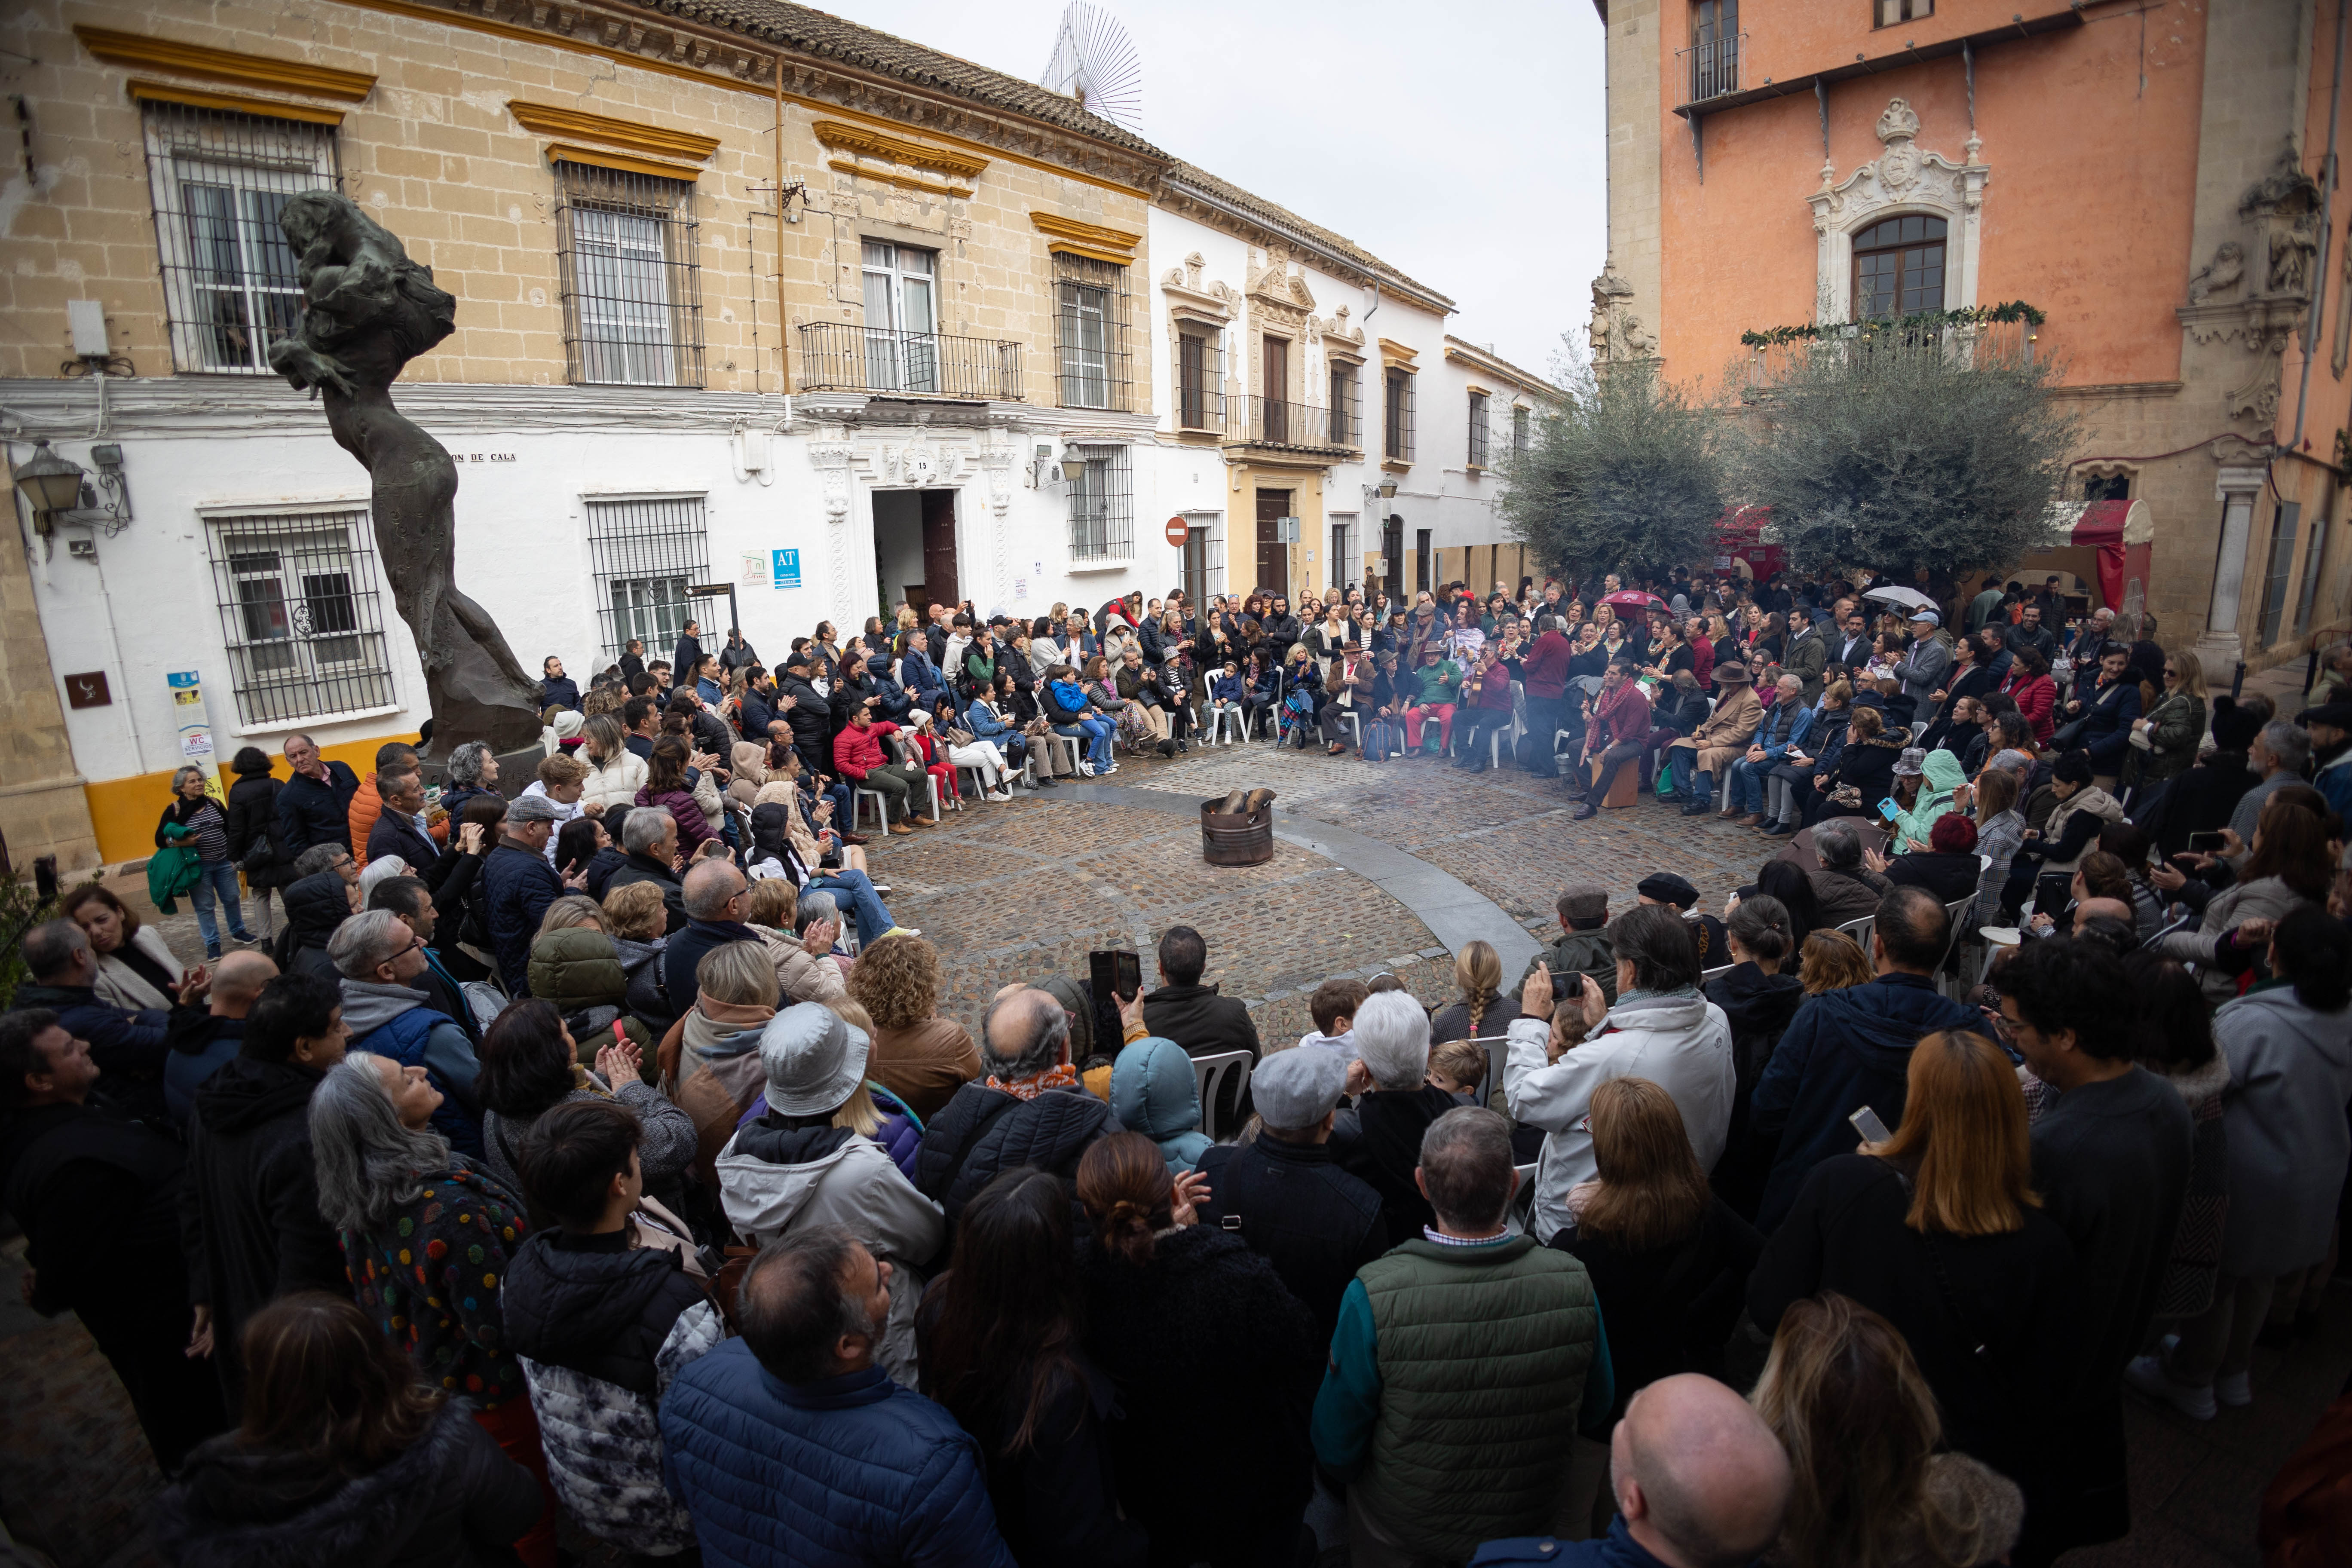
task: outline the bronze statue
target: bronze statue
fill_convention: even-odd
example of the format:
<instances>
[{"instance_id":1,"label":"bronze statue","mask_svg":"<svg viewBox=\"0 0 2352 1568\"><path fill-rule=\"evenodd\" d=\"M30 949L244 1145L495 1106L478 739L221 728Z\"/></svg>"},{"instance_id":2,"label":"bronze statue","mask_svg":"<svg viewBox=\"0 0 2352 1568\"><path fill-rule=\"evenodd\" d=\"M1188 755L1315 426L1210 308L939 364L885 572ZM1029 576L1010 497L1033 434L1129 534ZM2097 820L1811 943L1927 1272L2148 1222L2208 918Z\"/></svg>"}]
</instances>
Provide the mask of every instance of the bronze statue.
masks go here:
<instances>
[{"instance_id":1,"label":"bronze statue","mask_svg":"<svg viewBox=\"0 0 2352 1568\"><path fill-rule=\"evenodd\" d=\"M388 392L405 363L431 349L454 331L455 298L433 284L431 269L409 260L400 241L341 194L311 190L287 200L278 219L297 258L306 310L299 333L271 345L268 363L293 385L321 394L333 437L371 473L376 541L399 612L411 629L425 675L436 753L475 739L501 753L538 742L541 731L535 688L518 664L490 615L454 587L456 468L446 447L396 410Z\"/></svg>"}]
</instances>

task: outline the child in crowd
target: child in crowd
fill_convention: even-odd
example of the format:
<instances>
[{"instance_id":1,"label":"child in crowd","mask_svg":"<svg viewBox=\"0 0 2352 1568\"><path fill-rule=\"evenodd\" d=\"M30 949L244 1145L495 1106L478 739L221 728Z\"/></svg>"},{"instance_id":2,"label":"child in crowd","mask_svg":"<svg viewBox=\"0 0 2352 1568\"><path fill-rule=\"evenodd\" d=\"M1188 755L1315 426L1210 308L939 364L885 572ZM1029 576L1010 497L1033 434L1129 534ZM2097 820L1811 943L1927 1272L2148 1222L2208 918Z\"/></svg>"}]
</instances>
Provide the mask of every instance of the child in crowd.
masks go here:
<instances>
[{"instance_id":1,"label":"child in crowd","mask_svg":"<svg viewBox=\"0 0 2352 1568\"><path fill-rule=\"evenodd\" d=\"M1475 1094L1488 1069L1488 1059L1484 1047L1468 1040L1457 1040L1432 1047L1426 1076L1428 1084L1454 1096L1465 1105L1475 1105Z\"/></svg>"},{"instance_id":2,"label":"child in crowd","mask_svg":"<svg viewBox=\"0 0 2352 1568\"><path fill-rule=\"evenodd\" d=\"M542 795L555 805L561 815L555 820L555 829L550 836L544 852L551 866L554 864L557 841L563 825L583 815L602 815L602 805L584 809L581 804L589 768L568 753L560 752L544 758L538 767L536 779L521 793Z\"/></svg>"},{"instance_id":3,"label":"child in crowd","mask_svg":"<svg viewBox=\"0 0 2352 1568\"><path fill-rule=\"evenodd\" d=\"M1317 1029L1300 1037L1299 1047L1317 1047L1335 1052L1344 1063L1357 1059L1359 1054L1352 1035L1353 1016L1369 993L1363 982L1349 978L1336 978L1322 983L1309 997L1309 1009Z\"/></svg>"}]
</instances>

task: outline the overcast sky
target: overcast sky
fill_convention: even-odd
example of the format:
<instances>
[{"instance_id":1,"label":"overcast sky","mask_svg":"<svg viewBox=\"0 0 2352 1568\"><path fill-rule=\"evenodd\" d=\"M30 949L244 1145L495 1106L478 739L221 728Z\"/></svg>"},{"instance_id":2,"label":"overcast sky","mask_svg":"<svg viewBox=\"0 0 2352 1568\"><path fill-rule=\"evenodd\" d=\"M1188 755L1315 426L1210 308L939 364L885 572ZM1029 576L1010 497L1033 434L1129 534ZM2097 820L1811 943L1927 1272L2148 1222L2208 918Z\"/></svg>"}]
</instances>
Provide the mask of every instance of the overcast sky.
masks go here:
<instances>
[{"instance_id":1,"label":"overcast sky","mask_svg":"<svg viewBox=\"0 0 2352 1568\"><path fill-rule=\"evenodd\" d=\"M1499 0L1473 7L1383 0L1123 0L1103 6L1128 27L1143 64L1143 136L1165 150L1340 234L1457 302L1447 330L1538 373L1547 372L1563 331L1581 328L1606 246L1602 32L1591 0ZM1040 79L1052 49L1065 0L829 0L822 8L1023 78Z\"/></svg>"}]
</instances>

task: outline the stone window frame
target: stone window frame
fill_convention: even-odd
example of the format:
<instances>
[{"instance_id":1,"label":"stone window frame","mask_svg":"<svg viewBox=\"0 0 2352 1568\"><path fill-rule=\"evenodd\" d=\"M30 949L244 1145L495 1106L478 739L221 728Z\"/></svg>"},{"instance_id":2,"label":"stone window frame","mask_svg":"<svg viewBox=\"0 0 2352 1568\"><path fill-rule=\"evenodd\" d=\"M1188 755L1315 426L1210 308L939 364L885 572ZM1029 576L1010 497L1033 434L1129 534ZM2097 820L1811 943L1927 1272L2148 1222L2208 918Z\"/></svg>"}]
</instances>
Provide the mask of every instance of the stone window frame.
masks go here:
<instances>
[{"instance_id":1,"label":"stone window frame","mask_svg":"<svg viewBox=\"0 0 2352 1568\"><path fill-rule=\"evenodd\" d=\"M1981 140L1972 130L1964 143L1964 163L1916 146L1921 129L1918 116L1903 98L1895 98L1876 123L1883 153L1839 181L1834 162L1825 161L1820 169L1821 185L1806 196L1817 238L1816 324L1845 324L1853 319L1853 237L1886 218L1916 215L1942 218L1946 224L1944 310L1969 309L1977 305L1982 235L1981 205L1991 170L1980 158Z\"/></svg>"}]
</instances>

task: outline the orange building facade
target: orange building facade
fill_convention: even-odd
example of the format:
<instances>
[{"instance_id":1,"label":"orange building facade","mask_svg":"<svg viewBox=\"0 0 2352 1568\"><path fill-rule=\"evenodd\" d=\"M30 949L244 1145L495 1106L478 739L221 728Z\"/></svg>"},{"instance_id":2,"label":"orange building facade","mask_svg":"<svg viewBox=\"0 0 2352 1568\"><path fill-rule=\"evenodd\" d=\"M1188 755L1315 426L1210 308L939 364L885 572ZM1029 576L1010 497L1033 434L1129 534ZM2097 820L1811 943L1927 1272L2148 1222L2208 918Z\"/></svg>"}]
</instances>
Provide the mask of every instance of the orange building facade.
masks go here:
<instances>
[{"instance_id":1,"label":"orange building facade","mask_svg":"<svg viewBox=\"0 0 2352 1568\"><path fill-rule=\"evenodd\" d=\"M1655 358L1669 379L1712 392L1756 374L1743 331L2022 300L2046 313L2032 351L2056 356L2083 430L2065 498L2144 500L2158 530L2145 602L2167 647L2199 647L2210 674L2279 663L2345 634L2352 555L2341 491L2352 456L2351 197L2337 188L2330 142L2352 142L2341 0L1597 0L1608 36L1610 263L1593 287L1595 361Z\"/></svg>"}]
</instances>

